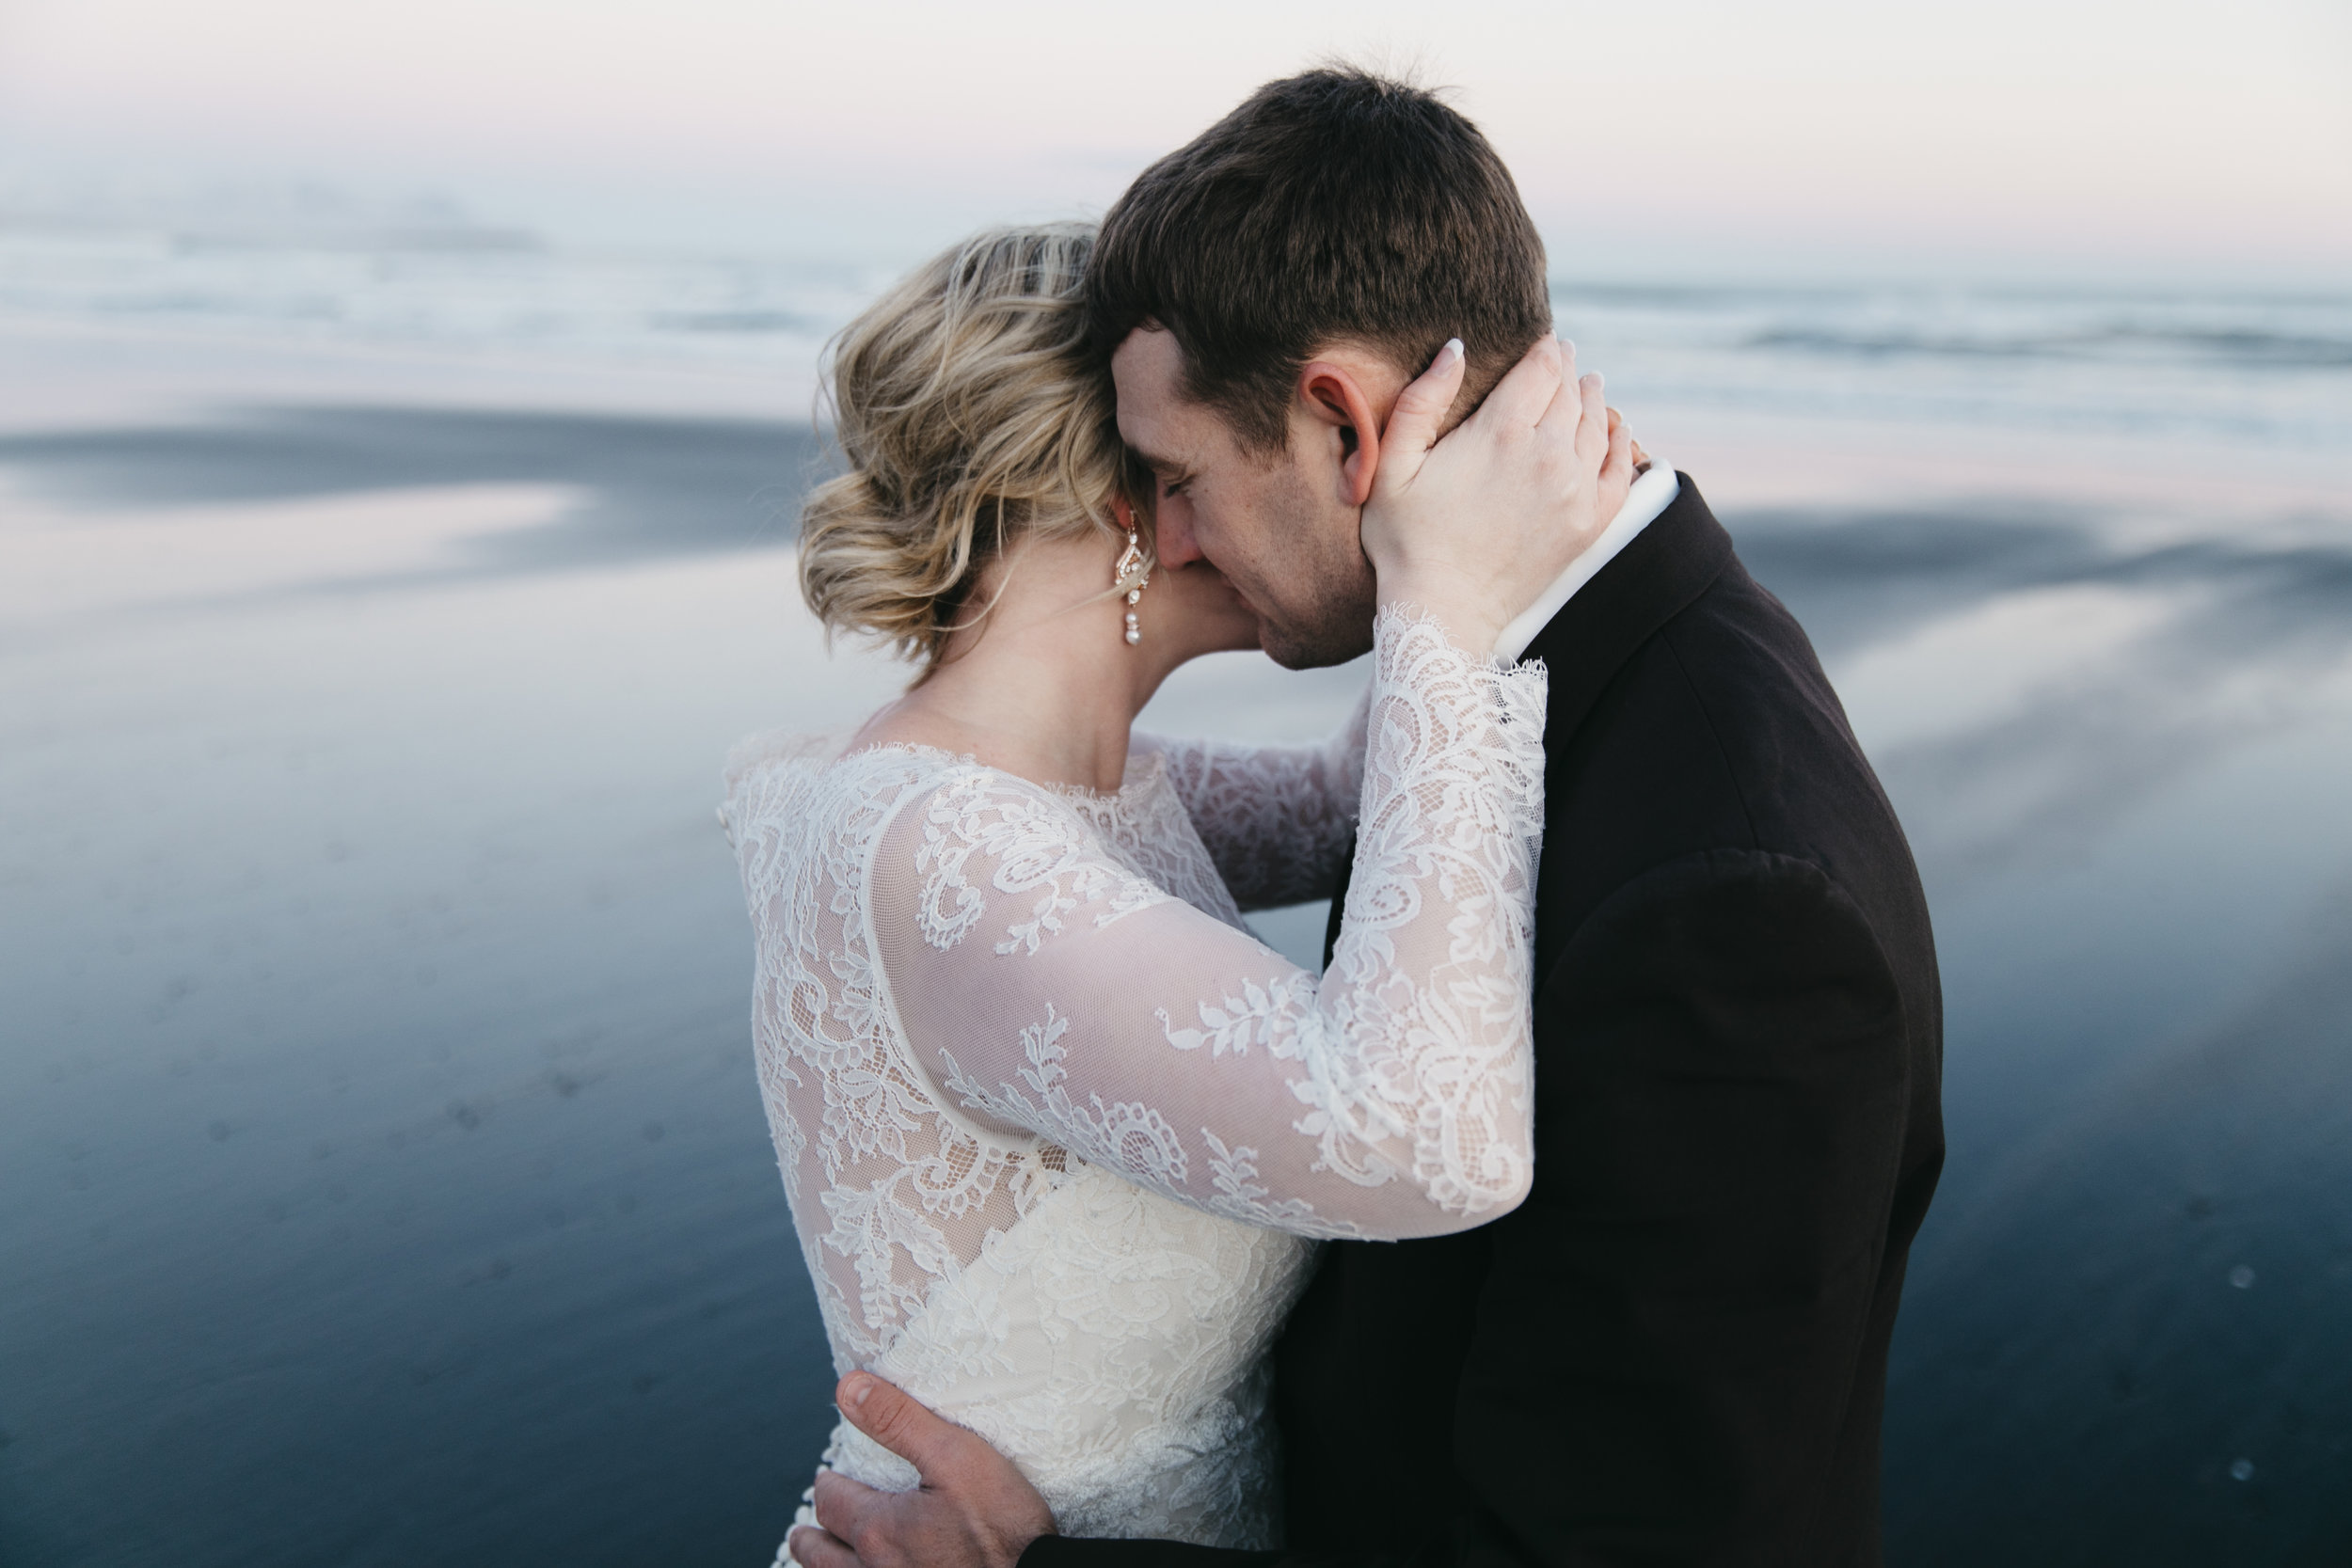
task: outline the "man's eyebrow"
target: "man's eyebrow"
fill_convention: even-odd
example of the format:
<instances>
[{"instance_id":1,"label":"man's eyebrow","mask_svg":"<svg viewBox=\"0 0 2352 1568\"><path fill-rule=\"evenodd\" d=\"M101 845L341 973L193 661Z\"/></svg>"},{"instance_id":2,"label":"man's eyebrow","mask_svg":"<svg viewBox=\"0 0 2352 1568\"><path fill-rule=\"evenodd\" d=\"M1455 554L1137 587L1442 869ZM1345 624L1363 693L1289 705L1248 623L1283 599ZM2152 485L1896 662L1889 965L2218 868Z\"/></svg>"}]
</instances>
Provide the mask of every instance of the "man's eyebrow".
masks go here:
<instances>
[{"instance_id":1,"label":"man's eyebrow","mask_svg":"<svg viewBox=\"0 0 2352 1568\"><path fill-rule=\"evenodd\" d=\"M1184 464L1148 451L1130 442L1127 449L1133 456L1149 467L1159 472L1182 472L1184 467Z\"/></svg>"}]
</instances>

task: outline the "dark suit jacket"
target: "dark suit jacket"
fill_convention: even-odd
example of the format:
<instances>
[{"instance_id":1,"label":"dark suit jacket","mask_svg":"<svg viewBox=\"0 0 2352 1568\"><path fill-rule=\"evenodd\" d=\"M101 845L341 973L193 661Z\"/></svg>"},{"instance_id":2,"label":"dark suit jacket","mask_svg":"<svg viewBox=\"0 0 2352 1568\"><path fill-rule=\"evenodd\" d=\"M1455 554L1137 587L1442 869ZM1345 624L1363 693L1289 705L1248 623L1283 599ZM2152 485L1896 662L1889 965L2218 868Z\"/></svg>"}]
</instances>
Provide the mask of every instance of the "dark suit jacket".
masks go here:
<instances>
[{"instance_id":1,"label":"dark suit jacket","mask_svg":"<svg viewBox=\"0 0 2352 1568\"><path fill-rule=\"evenodd\" d=\"M1528 651L1549 666L1546 824L1536 906L1536 1155L1532 1196L1511 1215L1455 1237L1332 1244L1279 1344L1276 1401L1286 1452L1287 1552L1244 1553L1151 1542L1040 1540L1020 1568L1241 1568L1245 1564L1878 1564L1880 1422L1887 1352L1907 1254L1942 1165L1940 991L1928 913L1907 843L1801 627L1751 577L1686 475L1679 498L1565 607Z\"/></svg>"}]
</instances>

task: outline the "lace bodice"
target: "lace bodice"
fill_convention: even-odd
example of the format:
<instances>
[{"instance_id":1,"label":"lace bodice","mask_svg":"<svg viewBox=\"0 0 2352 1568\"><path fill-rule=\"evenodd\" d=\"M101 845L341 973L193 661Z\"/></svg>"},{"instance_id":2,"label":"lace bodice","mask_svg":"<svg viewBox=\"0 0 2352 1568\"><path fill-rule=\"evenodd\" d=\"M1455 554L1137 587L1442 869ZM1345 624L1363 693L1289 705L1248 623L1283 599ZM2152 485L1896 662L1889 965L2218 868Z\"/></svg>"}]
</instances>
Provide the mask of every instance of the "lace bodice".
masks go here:
<instances>
[{"instance_id":1,"label":"lace bodice","mask_svg":"<svg viewBox=\"0 0 2352 1568\"><path fill-rule=\"evenodd\" d=\"M1435 623L1388 610L1379 622L1372 689L1350 729L1324 748L1238 748L1137 736L1122 789L1111 798L1040 785L951 754L892 744L841 754L837 738L768 738L738 752L723 817L737 847L758 942L755 1024L761 1084L788 1193L837 1367L874 1370L987 1437L1031 1475L1066 1533L1150 1535L1236 1545L1269 1545L1278 1528L1265 1404L1265 1349L1306 1276L1311 1237L1398 1238L1468 1227L1518 1201L1529 1182L1531 900L1541 805L1542 668L1498 669L1452 646ZM1300 971L1250 935L1240 911L1330 895L1353 832L1357 847L1342 932L1327 975ZM843 1425L826 1462L875 1485L912 1485L913 1472Z\"/></svg>"}]
</instances>

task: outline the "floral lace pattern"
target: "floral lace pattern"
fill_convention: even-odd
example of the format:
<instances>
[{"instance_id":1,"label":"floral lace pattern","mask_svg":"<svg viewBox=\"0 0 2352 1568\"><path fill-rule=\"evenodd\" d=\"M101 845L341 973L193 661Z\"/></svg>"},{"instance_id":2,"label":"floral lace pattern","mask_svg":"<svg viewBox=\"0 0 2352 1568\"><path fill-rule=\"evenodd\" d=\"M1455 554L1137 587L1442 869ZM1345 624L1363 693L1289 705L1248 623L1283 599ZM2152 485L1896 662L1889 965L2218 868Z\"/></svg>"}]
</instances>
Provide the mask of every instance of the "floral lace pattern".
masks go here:
<instances>
[{"instance_id":1,"label":"floral lace pattern","mask_svg":"<svg viewBox=\"0 0 2352 1568\"><path fill-rule=\"evenodd\" d=\"M1261 747L1136 734L1136 747L1163 757L1176 793L1203 836L1224 887L1240 911L1276 908L1329 897L1336 887L1357 818L1370 705L1368 689L1348 723L1329 744L1320 747Z\"/></svg>"},{"instance_id":2,"label":"floral lace pattern","mask_svg":"<svg viewBox=\"0 0 2352 1568\"><path fill-rule=\"evenodd\" d=\"M764 1101L838 1370L866 1366L987 1437L1032 1477L1066 1533L1142 1535L1239 1546L1273 1544L1279 1528L1266 1404L1266 1347L1307 1275L1313 1236L1396 1237L1463 1228L1517 1201L1528 1180L1530 946L1545 683L1540 666L1500 669L1452 647L1436 624L1390 611L1378 623L1374 689L1350 733L1329 747L1282 750L1142 742L1115 798L1043 787L946 753L891 745L838 755L837 738L754 742L731 762L725 808L758 938L754 1026ZM1255 902L1327 894L1348 830L1361 816L1354 874L1331 973L1318 981L1249 936L1232 886ZM872 1484L905 1487L912 1473L844 1424L825 1462Z\"/></svg>"}]
</instances>

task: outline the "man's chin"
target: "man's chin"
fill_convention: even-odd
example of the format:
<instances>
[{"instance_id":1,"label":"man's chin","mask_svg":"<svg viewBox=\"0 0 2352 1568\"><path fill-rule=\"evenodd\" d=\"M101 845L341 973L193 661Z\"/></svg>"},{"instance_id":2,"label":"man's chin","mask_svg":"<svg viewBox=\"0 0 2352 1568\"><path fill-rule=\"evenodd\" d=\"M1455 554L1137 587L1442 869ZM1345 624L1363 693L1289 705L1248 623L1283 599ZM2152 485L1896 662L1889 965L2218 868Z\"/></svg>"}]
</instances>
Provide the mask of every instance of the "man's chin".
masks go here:
<instances>
[{"instance_id":1,"label":"man's chin","mask_svg":"<svg viewBox=\"0 0 2352 1568\"><path fill-rule=\"evenodd\" d=\"M1370 651L1373 645L1372 626L1368 618L1361 626L1301 628L1284 626L1262 617L1259 624L1259 646L1275 663L1290 671L1302 671L1342 665Z\"/></svg>"}]
</instances>

